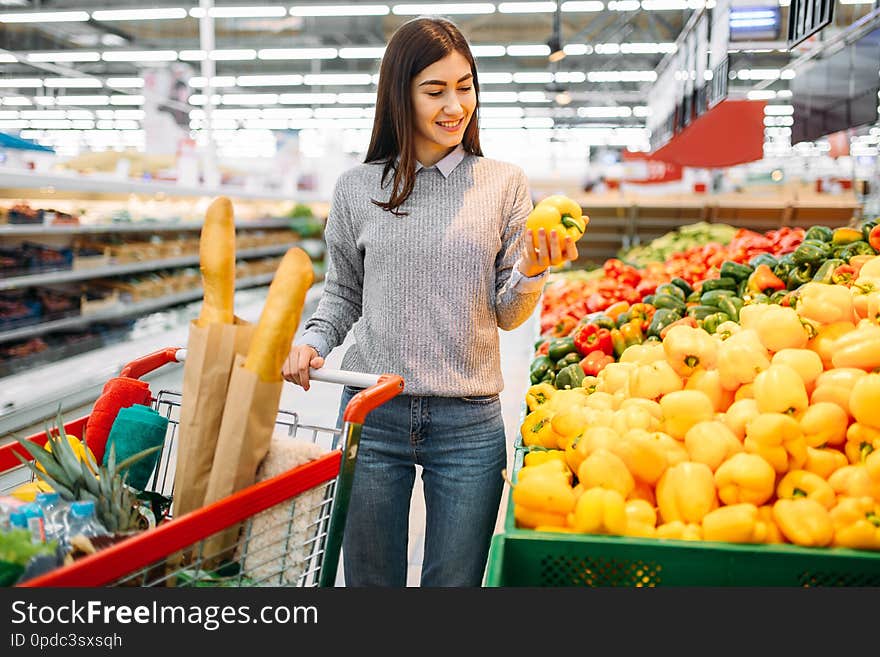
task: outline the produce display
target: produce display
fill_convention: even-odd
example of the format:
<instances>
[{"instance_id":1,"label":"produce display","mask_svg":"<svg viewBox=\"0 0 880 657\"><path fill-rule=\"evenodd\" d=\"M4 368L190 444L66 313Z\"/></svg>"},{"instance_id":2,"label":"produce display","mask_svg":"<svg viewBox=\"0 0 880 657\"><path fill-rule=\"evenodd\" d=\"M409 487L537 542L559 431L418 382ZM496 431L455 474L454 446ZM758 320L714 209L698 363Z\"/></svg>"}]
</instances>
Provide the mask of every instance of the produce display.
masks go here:
<instances>
[{"instance_id":1,"label":"produce display","mask_svg":"<svg viewBox=\"0 0 880 657\"><path fill-rule=\"evenodd\" d=\"M525 415L520 428L524 460L512 483L513 512L517 527L549 531L743 543L787 543L811 547L837 546L880 551L880 255L880 228L875 220L857 226L841 228L780 229L761 235L739 230L727 244L689 245L684 252L663 252L663 262L644 262L639 269L616 258L605 263L600 276L559 276L546 287L539 340L531 365ZM678 264L684 260L697 267L686 277Z\"/></svg>"}]
</instances>

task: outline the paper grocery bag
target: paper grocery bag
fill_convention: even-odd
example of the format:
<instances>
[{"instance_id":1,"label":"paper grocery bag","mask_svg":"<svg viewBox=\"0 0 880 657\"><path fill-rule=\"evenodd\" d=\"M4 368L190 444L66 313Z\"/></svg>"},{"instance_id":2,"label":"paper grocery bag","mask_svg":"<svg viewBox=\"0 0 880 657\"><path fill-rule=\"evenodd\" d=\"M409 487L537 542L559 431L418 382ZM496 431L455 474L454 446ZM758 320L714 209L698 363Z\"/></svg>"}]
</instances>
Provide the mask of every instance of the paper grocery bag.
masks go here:
<instances>
[{"instance_id":1,"label":"paper grocery bag","mask_svg":"<svg viewBox=\"0 0 880 657\"><path fill-rule=\"evenodd\" d=\"M236 317L234 324L213 324L200 328L195 321L191 322L187 347L177 444L177 460L174 479L173 510L174 518L204 506L206 491L214 459L214 455L227 396L227 390L236 356L247 352L255 326Z\"/></svg>"},{"instance_id":2,"label":"paper grocery bag","mask_svg":"<svg viewBox=\"0 0 880 657\"><path fill-rule=\"evenodd\" d=\"M240 355L236 357L229 384L209 481L204 500L206 505L222 499L255 483L258 466L267 454L276 422L283 382L263 381L253 372L244 368L245 357ZM212 565L233 557L235 544L240 526L237 525L208 539L202 552Z\"/></svg>"}]
</instances>

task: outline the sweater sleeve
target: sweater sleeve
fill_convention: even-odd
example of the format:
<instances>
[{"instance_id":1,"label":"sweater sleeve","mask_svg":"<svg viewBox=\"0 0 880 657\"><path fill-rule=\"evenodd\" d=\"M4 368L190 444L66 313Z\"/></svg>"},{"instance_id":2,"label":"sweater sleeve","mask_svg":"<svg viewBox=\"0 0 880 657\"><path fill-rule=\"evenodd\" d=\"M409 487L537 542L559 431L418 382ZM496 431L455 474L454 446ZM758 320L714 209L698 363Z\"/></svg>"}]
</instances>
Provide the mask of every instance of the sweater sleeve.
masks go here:
<instances>
[{"instance_id":1,"label":"sweater sleeve","mask_svg":"<svg viewBox=\"0 0 880 657\"><path fill-rule=\"evenodd\" d=\"M531 200L526 175L519 168L511 183L509 198L513 199L511 207L507 210L502 233L502 246L496 258L495 274L496 286L496 301L495 310L498 326L504 330L512 330L522 324L532 313L540 297L543 285L526 285L521 276L513 276L514 268L522 253L523 246L522 241L526 238L525 229L525 221L533 206Z\"/></svg>"},{"instance_id":2,"label":"sweater sleeve","mask_svg":"<svg viewBox=\"0 0 880 657\"><path fill-rule=\"evenodd\" d=\"M363 255L358 248L351 220L350 207L345 198L343 177L335 186L325 230L326 254L328 262L323 291L316 310L304 325L304 332L296 343L313 346L321 357L326 357L332 349L341 344L352 326L360 317L362 312L363 270Z\"/></svg>"}]
</instances>

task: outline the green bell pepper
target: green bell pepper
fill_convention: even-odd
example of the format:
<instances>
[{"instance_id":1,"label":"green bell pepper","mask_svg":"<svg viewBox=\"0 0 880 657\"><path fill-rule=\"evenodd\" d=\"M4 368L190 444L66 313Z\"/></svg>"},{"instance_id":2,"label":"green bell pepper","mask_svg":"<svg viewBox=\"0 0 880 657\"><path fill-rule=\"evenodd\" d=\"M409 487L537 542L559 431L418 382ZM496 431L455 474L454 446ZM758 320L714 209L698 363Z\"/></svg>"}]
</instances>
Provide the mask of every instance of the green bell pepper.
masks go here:
<instances>
[{"instance_id":1,"label":"green bell pepper","mask_svg":"<svg viewBox=\"0 0 880 657\"><path fill-rule=\"evenodd\" d=\"M710 315L719 311L719 307L708 305L695 305L687 307L687 315L693 317L697 320L701 320Z\"/></svg>"},{"instance_id":2,"label":"green bell pepper","mask_svg":"<svg viewBox=\"0 0 880 657\"><path fill-rule=\"evenodd\" d=\"M754 269L753 267L731 261L724 261L721 266L720 273L721 278L728 277L739 281L747 279Z\"/></svg>"},{"instance_id":3,"label":"green bell pepper","mask_svg":"<svg viewBox=\"0 0 880 657\"><path fill-rule=\"evenodd\" d=\"M772 269L777 265L777 259L772 254L766 253L762 253L752 257L749 261L749 265L756 269L760 264L766 264Z\"/></svg>"},{"instance_id":4,"label":"green bell pepper","mask_svg":"<svg viewBox=\"0 0 880 657\"><path fill-rule=\"evenodd\" d=\"M655 296L667 294L678 298L682 301L685 301L687 296L681 288L671 283L665 283L658 286L655 291Z\"/></svg>"},{"instance_id":5,"label":"green bell pepper","mask_svg":"<svg viewBox=\"0 0 880 657\"><path fill-rule=\"evenodd\" d=\"M726 321L728 321L732 318L724 312L717 312L704 318L700 323L701 327L709 333L715 333L719 325Z\"/></svg>"},{"instance_id":6,"label":"green bell pepper","mask_svg":"<svg viewBox=\"0 0 880 657\"><path fill-rule=\"evenodd\" d=\"M771 303L770 297L763 293L759 293L751 296L750 304L754 304L759 303L767 304Z\"/></svg>"},{"instance_id":7,"label":"green bell pepper","mask_svg":"<svg viewBox=\"0 0 880 657\"><path fill-rule=\"evenodd\" d=\"M797 267L804 264L817 265L828 256L827 251L821 247L810 243L802 243L793 253L793 262Z\"/></svg>"},{"instance_id":8,"label":"green bell pepper","mask_svg":"<svg viewBox=\"0 0 880 657\"><path fill-rule=\"evenodd\" d=\"M655 296L654 294L649 294L642 298L642 303L653 305L653 303Z\"/></svg>"},{"instance_id":9,"label":"green bell pepper","mask_svg":"<svg viewBox=\"0 0 880 657\"><path fill-rule=\"evenodd\" d=\"M730 277L721 277L717 279L709 279L704 281L700 290L704 293L715 290L723 289L733 292L737 289L737 279Z\"/></svg>"},{"instance_id":10,"label":"green bell pepper","mask_svg":"<svg viewBox=\"0 0 880 657\"><path fill-rule=\"evenodd\" d=\"M690 304L694 303L698 304L700 300L701 292L696 290L689 294L686 298L686 303Z\"/></svg>"},{"instance_id":11,"label":"green bell pepper","mask_svg":"<svg viewBox=\"0 0 880 657\"><path fill-rule=\"evenodd\" d=\"M693 293L693 288L688 282L683 279L679 277L673 277L670 282L674 285L680 288L684 293L686 297Z\"/></svg>"},{"instance_id":12,"label":"green bell pepper","mask_svg":"<svg viewBox=\"0 0 880 657\"><path fill-rule=\"evenodd\" d=\"M616 326L618 329L626 323L632 319L632 313L630 309L619 314L616 320Z\"/></svg>"},{"instance_id":13,"label":"green bell pepper","mask_svg":"<svg viewBox=\"0 0 880 657\"><path fill-rule=\"evenodd\" d=\"M647 337L655 337L659 339L661 330L670 324L682 318L680 313L673 309L667 308L658 308L655 313L649 326L647 332Z\"/></svg>"},{"instance_id":14,"label":"green bell pepper","mask_svg":"<svg viewBox=\"0 0 880 657\"><path fill-rule=\"evenodd\" d=\"M555 385L557 389L573 389L580 386L585 376L583 370L579 364L571 364L562 369L556 374L555 381Z\"/></svg>"},{"instance_id":15,"label":"green bell pepper","mask_svg":"<svg viewBox=\"0 0 880 657\"><path fill-rule=\"evenodd\" d=\"M667 294L655 294L652 304L654 306L658 309L672 309L678 312L680 315L684 313L686 309L686 305L683 299Z\"/></svg>"},{"instance_id":16,"label":"green bell pepper","mask_svg":"<svg viewBox=\"0 0 880 657\"><path fill-rule=\"evenodd\" d=\"M743 300L735 296L727 296L721 298L718 304L718 308L729 316L733 321L738 321L739 317L739 313L743 305Z\"/></svg>"},{"instance_id":17,"label":"green bell pepper","mask_svg":"<svg viewBox=\"0 0 880 657\"><path fill-rule=\"evenodd\" d=\"M831 258L824 261L813 276L812 281L821 283L830 284L832 283L831 277L834 270L839 266L846 264L844 260L835 258Z\"/></svg>"},{"instance_id":18,"label":"green bell pepper","mask_svg":"<svg viewBox=\"0 0 880 657\"><path fill-rule=\"evenodd\" d=\"M604 313L600 312L588 314L585 323L597 325L602 328L611 329L615 328L616 325L613 319Z\"/></svg>"},{"instance_id":19,"label":"green bell pepper","mask_svg":"<svg viewBox=\"0 0 880 657\"><path fill-rule=\"evenodd\" d=\"M547 355L540 355L531 361L530 366L530 380L532 384L538 383L546 375L548 371L552 371L554 363Z\"/></svg>"},{"instance_id":20,"label":"green bell pepper","mask_svg":"<svg viewBox=\"0 0 880 657\"><path fill-rule=\"evenodd\" d=\"M735 292L725 289L719 289L715 290L711 290L702 294L700 300L701 305L712 306L718 306L722 298L726 297L735 296Z\"/></svg>"},{"instance_id":21,"label":"green bell pepper","mask_svg":"<svg viewBox=\"0 0 880 657\"><path fill-rule=\"evenodd\" d=\"M564 356L568 354L576 351L574 340L572 337L554 338L549 345L548 354L547 354L551 361L556 362Z\"/></svg>"},{"instance_id":22,"label":"green bell pepper","mask_svg":"<svg viewBox=\"0 0 880 657\"><path fill-rule=\"evenodd\" d=\"M579 363L583 356L579 352L575 351L567 354L554 363L554 369L557 373L567 366L572 364Z\"/></svg>"},{"instance_id":23,"label":"green bell pepper","mask_svg":"<svg viewBox=\"0 0 880 657\"><path fill-rule=\"evenodd\" d=\"M804 240L816 240L824 242L831 242L833 234L832 229L826 226L818 225L814 225L807 230L804 236Z\"/></svg>"},{"instance_id":24,"label":"green bell pepper","mask_svg":"<svg viewBox=\"0 0 880 657\"><path fill-rule=\"evenodd\" d=\"M814 268L812 263L805 262L796 266L789 271L787 281L787 289L792 290L796 289L802 285L812 280Z\"/></svg>"},{"instance_id":25,"label":"green bell pepper","mask_svg":"<svg viewBox=\"0 0 880 657\"><path fill-rule=\"evenodd\" d=\"M870 243L870 234L873 228L880 223L876 220L868 220L870 221L865 221L861 224L862 236L862 240Z\"/></svg>"},{"instance_id":26,"label":"green bell pepper","mask_svg":"<svg viewBox=\"0 0 880 657\"><path fill-rule=\"evenodd\" d=\"M770 303L775 304L780 304L782 300L785 296L789 294L789 292L786 288L786 290L778 290L772 293L769 298L770 299Z\"/></svg>"},{"instance_id":27,"label":"green bell pepper","mask_svg":"<svg viewBox=\"0 0 880 657\"><path fill-rule=\"evenodd\" d=\"M869 243L862 240L858 240L850 243L845 246L841 252L840 258L848 262L853 256L862 255L875 255L876 253Z\"/></svg>"}]
</instances>

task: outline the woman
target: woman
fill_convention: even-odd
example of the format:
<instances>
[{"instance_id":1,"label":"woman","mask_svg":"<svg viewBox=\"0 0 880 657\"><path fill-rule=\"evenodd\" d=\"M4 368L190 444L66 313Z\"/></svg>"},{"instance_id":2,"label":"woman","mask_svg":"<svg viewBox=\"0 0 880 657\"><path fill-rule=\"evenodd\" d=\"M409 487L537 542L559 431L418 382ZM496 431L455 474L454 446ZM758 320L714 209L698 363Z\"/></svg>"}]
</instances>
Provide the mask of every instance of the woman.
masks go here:
<instances>
[{"instance_id":1,"label":"woman","mask_svg":"<svg viewBox=\"0 0 880 657\"><path fill-rule=\"evenodd\" d=\"M309 389L309 367L321 368L328 353L353 330L354 343L342 360L343 369L402 375L406 393L370 414L363 429L343 545L344 576L348 586L406 586L408 517L416 464L422 465L426 514L426 536L421 581L422 586L480 586L500 501L506 457L505 433L498 394L502 388L498 328L511 331L527 319L537 304L547 267L578 257L573 241L542 232L527 240L523 224L532 207L526 177L519 167L482 157L479 141L477 70L467 42L454 24L444 19L420 18L406 22L391 37L381 64L373 131L365 163L343 173L335 186L325 233L329 261L322 298L283 367L285 378ZM346 388L341 399L341 410L358 390Z\"/></svg>"}]
</instances>

